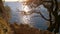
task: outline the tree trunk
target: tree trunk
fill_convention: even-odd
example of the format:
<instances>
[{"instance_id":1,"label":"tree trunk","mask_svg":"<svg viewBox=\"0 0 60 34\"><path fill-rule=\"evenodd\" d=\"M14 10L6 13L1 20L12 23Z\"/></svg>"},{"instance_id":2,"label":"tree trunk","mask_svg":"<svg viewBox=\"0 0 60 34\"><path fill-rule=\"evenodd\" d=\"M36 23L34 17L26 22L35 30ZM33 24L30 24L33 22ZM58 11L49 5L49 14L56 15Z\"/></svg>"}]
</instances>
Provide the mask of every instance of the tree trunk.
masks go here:
<instances>
[{"instance_id":1,"label":"tree trunk","mask_svg":"<svg viewBox=\"0 0 60 34\"><path fill-rule=\"evenodd\" d=\"M50 32L54 31L54 33L58 33L59 31L59 21L60 23L59 19L60 21L59 17L57 9L58 11L58 5L57 0L52 1L55 2L55 7L56 7L54 11L52 11L52 13L54 17L55 21L54 19L55 23L50 25L47 30L52 31ZM53 5L53 3L51 7L52 9ZM55 28L55 32L54 30Z\"/></svg>"},{"instance_id":2,"label":"tree trunk","mask_svg":"<svg viewBox=\"0 0 60 34\"><path fill-rule=\"evenodd\" d=\"M1 17L2 17L7 21L8 20L7 17L6 11L3 4L2 0L0 0L0 9Z\"/></svg>"},{"instance_id":3,"label":"tree trunk","mask_svg":"<svg viewBox=\"0 0 60 34\"><path fill-rule=\"evenodd\" d=\"M10 25L9 26L8 19L7 19L7 14L5 12L7 11L5 10L2 0L0 0L0 12L1 14L0 15L2 15L2 16L0 16L0 23L2 26L1 27L3 26L3 27L5 27L5 28L2 28L2 31L5 31L3 29L8 30L7 33L11 32ZM3 25L4 25L4 26ZM5 28L6 28L6 29Z\"/></svg>"}]
</instances>

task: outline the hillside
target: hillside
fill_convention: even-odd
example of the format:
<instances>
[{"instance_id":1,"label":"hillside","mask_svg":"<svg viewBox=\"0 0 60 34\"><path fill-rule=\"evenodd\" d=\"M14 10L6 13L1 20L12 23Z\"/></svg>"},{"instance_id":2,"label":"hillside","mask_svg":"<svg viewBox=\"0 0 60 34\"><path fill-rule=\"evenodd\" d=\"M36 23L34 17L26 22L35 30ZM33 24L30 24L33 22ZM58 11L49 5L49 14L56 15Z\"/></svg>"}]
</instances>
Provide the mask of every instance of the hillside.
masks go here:
<instances>
[{"instance_id":1,"label":"hillside","mask_svg":"<svg viewBox=\"0 0 60 34\"><path fill-rule=\"evenodd\" d=\"M44 31L37 29L33 27L30 27L30 26L26 24L22 24L18 25L15 23L16 24L11 24L11 26L10 26L12 30L11 32L13 32L10 34L54 34L50 32L46 30L47 31Z\"/></svg>"}]
</instances>

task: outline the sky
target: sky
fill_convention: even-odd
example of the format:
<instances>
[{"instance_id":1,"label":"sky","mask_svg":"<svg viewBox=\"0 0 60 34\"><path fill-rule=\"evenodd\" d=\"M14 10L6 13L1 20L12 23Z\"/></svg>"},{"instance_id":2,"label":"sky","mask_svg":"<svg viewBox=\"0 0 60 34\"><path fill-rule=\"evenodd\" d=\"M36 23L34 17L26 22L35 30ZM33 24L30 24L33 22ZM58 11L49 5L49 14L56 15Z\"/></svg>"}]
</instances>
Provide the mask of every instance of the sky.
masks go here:
<instances>
[{"instance_id":1,"label":"sky","mask_svg":"<svg viewBox=\"0 0 60 34\"><path fill-rule=\"evenodd\" d=\"M4 1L10 2L21 1L27 1L25 0L6 0ZM59 1L60 1L60 0L57 0Z\"/></svg>"},{"instance_id":2,"label":"sky","mask_svg":"<svg viewBox=\"0 0 60 34\"><path fill-rule=\"evenodd\" d=\"M26 0L4 0L7 2L13 2L20 1L18 2L28 1Z\"/></svg>"},{"instance_id":3,"label":"sky","mask_svg":"<svg viewBox=\"0 0 60 34\"><path fill-rule=\"evenodd\" d=\"M7 1L18 1L16 0L4 0Z\"/></svg>"}]
</instances>

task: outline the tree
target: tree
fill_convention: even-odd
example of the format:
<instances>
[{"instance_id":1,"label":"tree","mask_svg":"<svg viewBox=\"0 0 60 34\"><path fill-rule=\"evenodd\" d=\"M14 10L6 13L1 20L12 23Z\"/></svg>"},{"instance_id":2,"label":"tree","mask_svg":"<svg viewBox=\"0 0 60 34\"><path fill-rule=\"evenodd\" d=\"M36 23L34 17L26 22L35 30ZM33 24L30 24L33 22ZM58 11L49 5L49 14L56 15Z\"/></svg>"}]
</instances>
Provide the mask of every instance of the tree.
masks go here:
<instances>
[{"instance_id":1,"label":"tree","mask_svg":"<svg viewBox=\"0 0 60 34\"><path fill-rule=\"evenodd\" d=\"M8 20L7 16L8 17L8 16L10 13L9 13L11 11L9 6L6 6L4 7L2 0L0 0L0 13L1 13L1 17L3 17L5 19ZM9 14L7 14L8 12Z\"/></svg>"},{"instance_id":2,"label":"tree","mask_svg":"<svg viewBox=\"0 0 60 34\"><path fill-rule=\"evenodd\" d=\"M6 11L3 4L2 0L0 0L0 16L1 14L0 18L0 22L1 28L0 26L1 29L0 30L2 30L1 34L6 34L7 32L7 34L11 32L10 26L8 22L7 21L7 16Z\"/></svg>"},{"instance_id":3,"label":"tree","mask_svg":"<svg viewBox=\"0 0 60 34\"><path fill-rule=\"evenodd\" d=\"M43 16L41 12L35 12L35 11L30 12L32 14L32 13L37 13L37 14L40 14L42 18L44 18L45 20L50 21L50 24L49 27L46 29L52 32L55 29L54 33L58 33L59 32L59 26L60 26L59 24L60 24L60 21L59 20L60 20L59 16L60 17L60 15L58 15L58 3L57 0L38 0L39 2L36 3L36 0L33 0L34 1L28 2L28 4L26 3L27 5L31 6L32 5L32 8L34 5L37 5L34 8L38 7L40 4L43 4L48 9L48 12L49 12L49 17L50 17L50 19L48 19ZM54 20L52 21L52 14L54 16ZM45 3L47 3L46 5ZM53 21L54 23L52 23ZM34 2L35 2L35 3ZM36 3L36 4L35 4ZM50 3L50 4L49 4Z\"/></svg>"},{"instance_id":4,"label":"tree","mask_svg":"<svg viewBox=\"0 0 60 34\"><path fill-rule=\"evenodd\" d=\"M11 13L10 15L11 11L11 8L7 5L5 6L4 7L6 11L7 12L5 12L7 16L7 20L9 20L11 17Z\"/></svg>"}]
</instances>

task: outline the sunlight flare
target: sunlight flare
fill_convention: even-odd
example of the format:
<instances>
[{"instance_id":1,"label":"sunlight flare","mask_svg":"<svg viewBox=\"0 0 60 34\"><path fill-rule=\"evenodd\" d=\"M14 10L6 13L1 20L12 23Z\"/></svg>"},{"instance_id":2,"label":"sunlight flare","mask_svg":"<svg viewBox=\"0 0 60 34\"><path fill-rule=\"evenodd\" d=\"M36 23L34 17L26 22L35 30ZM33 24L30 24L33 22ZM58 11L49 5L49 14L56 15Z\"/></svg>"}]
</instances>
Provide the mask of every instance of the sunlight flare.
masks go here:
<instances>
[{"instance_id":1,"label":"sunlight flare","mask_svg":"<svg viewBox=\"0 0 60 34\"><path fill-rule=\"evenodd\" d=\"M25 5L23 9L24 9L25 13L26 12L30 11L28 6Z\"/></svg>"},{"instance_id":2,"label":"sunlight flare","mask_svg":"<svg viewBox=\"0 0 60 34\"><path fill-rule=\"evenodd\" d=\"M27 3L25 2L28 2L28 0L19 0L20 3L22 3L22 13L21 11L22 17L22 22L25 24L29 24L30 22L30 15L28 15L30 10L29 6L25 4Z\"/></svg>"},{"instance_id":3,"label":"sunlight flare","mask_svg":"<svg viewBox=\"0 0 60 34\"><path fill-rule=\"evenodd\" d=\"M24 24L29 24L30 20L30 16L29 15L25 15L24 13L23 20ZM25 14L30 14L28 12L31 10L29 8L26 4L23 9L24 11L25 12L27 13Z\"/></svg>"},{"instance_id":4,"label":"sunlight flare","mask_svg":"<svg viewBox=\"0 0 60 34\"><path fill-rule=\"evenodd\" d=\"M28 13L30 10L28 6L26 5L22 5L24 6L23 11L26 12L26 16L24 13L23 18L24 25L25 24L29 24L30 22L30 15L27 15L30 13Z\"/></svg>"}]
</instances>

